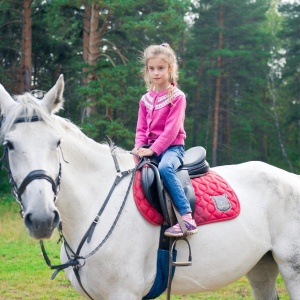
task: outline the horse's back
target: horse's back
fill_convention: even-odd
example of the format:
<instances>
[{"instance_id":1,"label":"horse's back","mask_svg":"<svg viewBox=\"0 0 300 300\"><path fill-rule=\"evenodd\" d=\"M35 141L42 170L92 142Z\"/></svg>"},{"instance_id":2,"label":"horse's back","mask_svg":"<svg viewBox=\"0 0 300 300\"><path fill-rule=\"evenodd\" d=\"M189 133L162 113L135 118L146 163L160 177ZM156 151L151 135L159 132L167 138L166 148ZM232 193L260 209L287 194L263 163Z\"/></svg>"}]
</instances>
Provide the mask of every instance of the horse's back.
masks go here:
<instances>
[{"instance_id":1,"label":"horse's back","mask_svg":"<svg viewBox=\"0 0 300 300\"><path fill-rule=\"evenodd\" d=\"M263 216L271 227L275 226L275 223L280 223L279 219L299 219L299 214L298 207L300 207L300 183L299 176L268 164L258 161L253 161L236 165L231 165L213 168L216 172L225 178L235 191L241 203L241 214L245 213L249 214L250 212L255 213L255 220L258 214Z\"/></svg>"}]
</instances>

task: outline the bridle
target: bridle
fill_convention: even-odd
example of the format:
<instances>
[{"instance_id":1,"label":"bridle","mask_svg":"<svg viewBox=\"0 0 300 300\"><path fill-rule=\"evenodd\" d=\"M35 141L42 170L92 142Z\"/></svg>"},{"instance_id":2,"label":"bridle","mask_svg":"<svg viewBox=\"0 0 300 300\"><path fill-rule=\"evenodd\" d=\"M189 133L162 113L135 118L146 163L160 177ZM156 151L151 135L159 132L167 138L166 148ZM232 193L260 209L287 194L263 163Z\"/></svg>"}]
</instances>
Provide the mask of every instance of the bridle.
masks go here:
<instances>
[{"instance_id":1,"label":"bridle","mask_svg":"<svg viewBox=\"0 0 300 300\"><path fill-rule=\"evenodd\" d=\"M61 164L59 161L59 171L56 180L52 178L47 171L43 170L36 170L32 171L27 175L19 186L17 184L12 174L9 159L8 153L9 149L8 145L4 145L4 152L2 157L0 161L2 161L2 167L7 173L11 187L12 192L14 195L17 202L20 206L21 210L20 211L21 216L24 217L24 207L22 197L22 195L28 185L33 181L39 179L45 179L51 184L54 195L54 204L57 200L57 197L60 189L61 175ZM30 122L43 121L38 116L34 116L30 119L23 117L17 118L13 124L19 123ZM2 120L6 120L5 119L2 115Z\"/></svg>"}]
</instances>

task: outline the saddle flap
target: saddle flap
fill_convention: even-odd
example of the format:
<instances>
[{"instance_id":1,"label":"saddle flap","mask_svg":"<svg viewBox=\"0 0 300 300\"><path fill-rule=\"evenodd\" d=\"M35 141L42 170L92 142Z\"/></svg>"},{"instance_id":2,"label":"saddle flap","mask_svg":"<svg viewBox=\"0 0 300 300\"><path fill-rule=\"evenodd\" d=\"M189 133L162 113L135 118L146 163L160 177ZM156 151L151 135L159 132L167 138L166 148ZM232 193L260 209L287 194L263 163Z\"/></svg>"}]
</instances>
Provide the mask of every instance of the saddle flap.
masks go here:
<instances>
[{"instance_id":1,"label":"saddle flap","mask_svg":"<svg viewBox=\"0 0 300 300\"><path fill-rule=\"evenodd\" d=\"M145 195L148 200L151 196L151 194L150 190L153 185L154 181L154 174L153 170L146 165L142 168L141 176L142 174L142 179L141 184L142 182L142 188Z\"/></svg>"},{"instance_id":2,"label":"saddle flap","mask_svg":"<svg viewBox=\"0 0 300 300\"><path fill-rule=\"evenodd\" d=\"M163 214L159 200L159 195L158 186L156 180L160 180L160 178L156 178L156 174L155 174L153 169L146 164L141 170L141 183L143 192L146 198L149 202L159 213Z\"/></svg>"}]
</instances>

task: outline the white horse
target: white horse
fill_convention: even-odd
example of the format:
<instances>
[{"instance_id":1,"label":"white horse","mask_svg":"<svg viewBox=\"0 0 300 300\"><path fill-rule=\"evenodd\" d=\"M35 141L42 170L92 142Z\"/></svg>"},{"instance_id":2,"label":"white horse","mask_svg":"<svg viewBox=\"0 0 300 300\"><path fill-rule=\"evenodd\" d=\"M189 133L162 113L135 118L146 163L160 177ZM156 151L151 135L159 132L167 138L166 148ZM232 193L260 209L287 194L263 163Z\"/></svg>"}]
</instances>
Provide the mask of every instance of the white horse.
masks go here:
<instances>
[{"instance_id":1,"label":"white horse","mask_svg":"<svg viewBox=\"0 0 300 300\"><path fill-rule=\"evenodd\" d=\"M109 145L99 144L87 137L72 123L54 114L63 106L62 96L65 85L62 75L54 86L41 101L26 93L15 101L0 84L0 105L3 118L1 132L7 153L13 188L23 209L24 221L32 237L38 239L50 238L56 226L61 220L63 234L70 248L76 251L81 241L105 200L116 177L116 169ZM276 279L279 271L283 278L291 300L300 300L300 182L298 176L261 162L248 162L243 164L217 167L212 169L225 178L233 188L240 200L241 212L237 219L200 226L198 234L188 237L193 255L192 267L176 268L172 286L172 294L187 294L213 291L226 286L246 275L253 290L254 300L277 300ZM66 273L73 286L82 296L94 299L117 300L133 300L142 299L152 287L156 274L156 260L160 227L152 225L145 220L136 207L131 189L127 192L131 179L130 173L115 188L98 222L90 242L84 242L79 253L81 257L79 270L81 286L72 267L66 268ZM121 172L131 170L135 165L131 154L121 149L114 150ZM186 260L187 255L186 244L177 244L177 261ZM61 250L61 262L66 263L71 255L70 249L63 246ZM58 194L57 188L60 183L60 190Z\"/></svg>"}]
</instances>

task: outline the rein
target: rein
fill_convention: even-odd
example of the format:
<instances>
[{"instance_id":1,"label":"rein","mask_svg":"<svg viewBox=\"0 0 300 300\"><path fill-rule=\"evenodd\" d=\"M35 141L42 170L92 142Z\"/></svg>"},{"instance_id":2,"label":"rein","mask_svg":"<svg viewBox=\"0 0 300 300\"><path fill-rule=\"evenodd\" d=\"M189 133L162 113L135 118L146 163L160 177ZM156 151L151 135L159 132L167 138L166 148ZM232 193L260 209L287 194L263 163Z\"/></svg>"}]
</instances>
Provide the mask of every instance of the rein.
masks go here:
<instances>
[{"instance_id":1,"label":"rein","mask_svg":"<svg viewBox=\"0 0 300 300\"><path fill-rule=\"evenodd\" d=\"M112 146L111 151L117 173L116 177L108 194L106 198L99 211L95 217L89 228L86 232L78 246L76 251L72 250L72 249L64 236L62 232L62 228L61 223L58 229L59 230L60 238L63 241L66 254L68 258L68 262L64 264L58 265L52 265L50 260L47 254L42 240L40 244L43 255L46 262L49 267L56 270L50 279L54 279L58 272L65 269L69 267L73 267L74 273L81 288L91 300L92 298L83 286L81 281L79 271L82 266L86 263L80 264L80 260L84 260L90 257L96 253L103 246L110 236L115 228L123 210L125 206L133 181L135 172L138 168L138 165L133 169L121 172L119 166L117 159L114 153L116 147ZM127 175L132 174L131 179L124 198L120 208L116 217L111 227L102 241L98 245L95 249L85 256L81 256L80 253L83 246L87 241L88 244L91 240L94 230L97 225L102 214L112 195L115 188ZM71 252L71 255L68 253Z\"/></svg>"}]
</instances>

